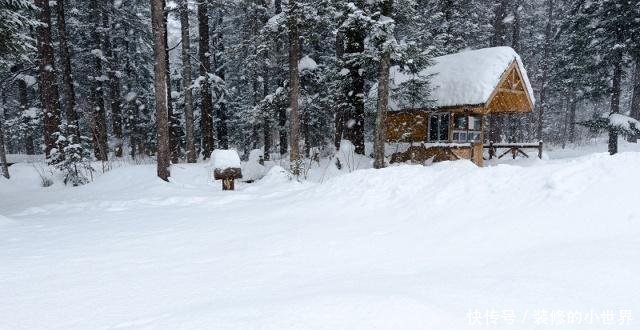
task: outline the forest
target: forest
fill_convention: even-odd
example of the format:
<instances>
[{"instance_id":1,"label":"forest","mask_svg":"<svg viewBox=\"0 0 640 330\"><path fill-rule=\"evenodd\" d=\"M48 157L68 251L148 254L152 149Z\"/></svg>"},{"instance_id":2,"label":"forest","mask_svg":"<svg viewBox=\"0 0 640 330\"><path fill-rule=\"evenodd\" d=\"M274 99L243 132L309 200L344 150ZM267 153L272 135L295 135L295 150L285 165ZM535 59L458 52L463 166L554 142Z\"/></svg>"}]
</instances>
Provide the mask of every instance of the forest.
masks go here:
<instances>
[{"instance_id":1,"label":"forest","mask_svg":"<svg viewBox=\"0 0 640 330\"><path fill-rule=\"evenodd\" d=\"M609 151L615 154L618 132L601 116L617 113L640 119L640 5L635 0L384 0L371 1L297 0L150 0L0 0L0 114L6 154L46 154L49 164L72 174L70 180L80 184L87 179L77 169L90 169L92 161L106 162L110 159L156 157L160 176L167 179L169 164L207 159L214 149L235 148L246 158L251 150L262 149L264 160L290 158L293 167L303 158L331 155L343 139L353 142L357 154L365 154L366 145L373 142L377 167L383 167L381 120L389 94L400 93L414 98L429 99L429 78L417 78L408 85L371 97L370 88L389 81L389 66L396 65L411 74L430 66L432 57L485 47L510 46L523 57L537 100L533 113L494 117L485 129L486 141L539 141L562 146L583 144L609 128Z\"/></svg>"}]
</instances>

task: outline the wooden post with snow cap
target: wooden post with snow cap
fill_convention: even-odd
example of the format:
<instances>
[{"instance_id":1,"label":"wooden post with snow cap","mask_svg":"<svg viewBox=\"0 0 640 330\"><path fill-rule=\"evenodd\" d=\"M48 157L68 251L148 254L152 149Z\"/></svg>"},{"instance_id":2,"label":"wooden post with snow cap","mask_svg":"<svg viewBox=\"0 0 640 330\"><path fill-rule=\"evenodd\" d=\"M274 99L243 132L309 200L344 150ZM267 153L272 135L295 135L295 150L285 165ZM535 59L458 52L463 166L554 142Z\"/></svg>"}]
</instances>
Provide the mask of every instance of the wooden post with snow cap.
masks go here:
<instances>
[{"instance_id":1,"label":"wooden post with snow cap","mask_svg":"<svg viewBox=\"0 0 640 330\"><path fill-rule=\"evenodd\" d=\"M242 178L240 158L238 154L235 150L224 150L218 149L213 151L211 156L214 169L214 180L222 180L222 190L235 190L235 185L234 180Z\"/></svg>"}]
</instances>

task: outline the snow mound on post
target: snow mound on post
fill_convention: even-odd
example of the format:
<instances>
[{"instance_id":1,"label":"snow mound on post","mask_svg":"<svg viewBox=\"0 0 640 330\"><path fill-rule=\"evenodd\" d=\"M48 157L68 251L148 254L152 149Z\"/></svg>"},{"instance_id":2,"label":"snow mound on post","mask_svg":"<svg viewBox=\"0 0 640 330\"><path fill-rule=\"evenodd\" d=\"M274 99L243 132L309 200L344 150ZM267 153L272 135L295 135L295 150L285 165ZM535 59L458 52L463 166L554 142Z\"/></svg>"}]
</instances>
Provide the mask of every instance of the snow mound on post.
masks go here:
<instances>
[{"instance_id":1,"label":"snow mound on post","mask_svg":"<svg viewBox=\"0 0 640 330\"><path fill-rule=\"evenodd\" d=\"M241 163L240 158L238 154L235 150L226 150L218 149L213 151L211 156L213 167L216 169L237 168L241 168Z\"/></svg>"},{"instance_id":2,"label":"snow mound on post","mask_svg":"<svg viewBox=\"0 0 640 330\"><path fill-rule=\"evenodd\" d=\"M447 107L467 105L477 105L486 103L498 85L502 76L511 64L515 60L523 77L524 83L534 103L532 88L520 56L511 47L493 47L466 51L434 58L433 65L420 72L417 77L429 79L432 90L429 97L431 103L426 103L418 106L431 107ZM406 72L402 72L398 66L390 68L390 87L395 90L402 84L416 77ZM389 106L391 110L399 110L399 104L394 100L390 100ZM377 87L373 86L371 95L377 93Z\"/></svg>"}]
</instances>

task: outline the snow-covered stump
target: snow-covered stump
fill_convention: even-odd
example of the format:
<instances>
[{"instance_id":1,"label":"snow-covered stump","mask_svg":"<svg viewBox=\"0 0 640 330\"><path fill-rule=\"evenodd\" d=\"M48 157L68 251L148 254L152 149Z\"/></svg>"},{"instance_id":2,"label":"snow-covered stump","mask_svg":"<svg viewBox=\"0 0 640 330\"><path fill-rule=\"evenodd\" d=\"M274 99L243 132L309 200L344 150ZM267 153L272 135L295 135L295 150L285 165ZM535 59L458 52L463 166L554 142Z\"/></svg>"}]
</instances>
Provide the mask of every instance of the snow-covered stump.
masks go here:
<instances>
[{"instance_id":1,"label":"snow-covered stump","mask_svg":"<svg viewBox=\"0 0 640 330\"><path fill-rule=\"evenodd\" d=\"M235 180L242 178L241 164L239 154L234 150L214 150L211 157L214 169L214 180L222 180L222 190L235 190Z\"/></svg>"}]
</instances>

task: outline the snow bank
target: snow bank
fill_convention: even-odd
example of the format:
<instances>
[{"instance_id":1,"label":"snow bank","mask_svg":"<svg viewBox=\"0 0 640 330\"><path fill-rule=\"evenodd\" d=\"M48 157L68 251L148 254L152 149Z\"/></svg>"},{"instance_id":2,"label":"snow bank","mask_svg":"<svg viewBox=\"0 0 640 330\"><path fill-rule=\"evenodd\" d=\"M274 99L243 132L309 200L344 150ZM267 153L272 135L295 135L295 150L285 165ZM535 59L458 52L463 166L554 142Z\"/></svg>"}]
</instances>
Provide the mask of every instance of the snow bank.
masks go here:
<instances>
[{"instance_id":1,"label":"snow bank","mask_svg":"<svg viewBox=\"0 0 640 330\"><path fill-rule=\"evenodd\" d=\"M227 150L217 149L212 152L211 159L212 164L215 169L237 168L241 168L241 163L240 158L236 150Z\"/></svg>"},{"instance_id":2,"label":"snow bank","mask_svg":"<svg viewBox=\"0 0 640 330\"><path fill-rule=\"evenodd\" d=\"M240 185L235 194L225 194L204 182L205 164L177 164L172 167L172 184L157 179L152 165L119 168L99 177L93 184L76 188L9 191L0 186L0 210L15 222L0 229L0 329L172 329L314 329L512 329L501 316L497 325L477 326L469 315L510 312L516 315L518 330L564 328L538 322L548 320L551 312L593 313L599 317L592 322L566 327L592 330L617 328L602 323L602 312L613 311L617 323L623 310L632 310L634 328L640 303L640 241L640 209L637 202L640 152L624 152L612 157L604 153L558 160L542 161L531 167L498 165L480 169L466 161L437 163L430 167L400 166L379 170L362 170L330 179L323 184L296 182L280 166L274 168L257 184ZM15 171L15 180L24 180L25 171Z\"/></svg>"}]
</instances>

